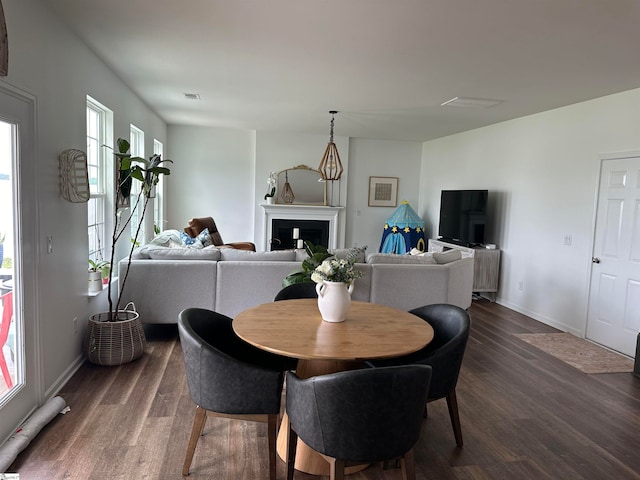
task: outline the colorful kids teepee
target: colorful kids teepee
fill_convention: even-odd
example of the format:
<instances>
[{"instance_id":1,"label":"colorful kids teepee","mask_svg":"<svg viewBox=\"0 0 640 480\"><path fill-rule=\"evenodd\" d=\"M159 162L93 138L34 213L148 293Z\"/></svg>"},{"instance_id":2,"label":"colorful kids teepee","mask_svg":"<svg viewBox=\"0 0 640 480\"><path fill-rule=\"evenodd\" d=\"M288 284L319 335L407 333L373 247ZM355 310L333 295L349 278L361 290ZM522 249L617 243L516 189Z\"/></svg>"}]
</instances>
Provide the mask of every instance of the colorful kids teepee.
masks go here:
<instances>
[{"instance_id":1,"label":"colorful kids teepee","mask_svg":"<svg viewBox=\"0 0 640 480\"><path fill-rule=\"evenodd\" d=\"M384 253L390 253L405 254L413 248L416 248L421 251L425 251L426 247L424 229L424 222L413 209L405 199L402 203L385 223L379 252Z\"/></svg>"}]
</instances>

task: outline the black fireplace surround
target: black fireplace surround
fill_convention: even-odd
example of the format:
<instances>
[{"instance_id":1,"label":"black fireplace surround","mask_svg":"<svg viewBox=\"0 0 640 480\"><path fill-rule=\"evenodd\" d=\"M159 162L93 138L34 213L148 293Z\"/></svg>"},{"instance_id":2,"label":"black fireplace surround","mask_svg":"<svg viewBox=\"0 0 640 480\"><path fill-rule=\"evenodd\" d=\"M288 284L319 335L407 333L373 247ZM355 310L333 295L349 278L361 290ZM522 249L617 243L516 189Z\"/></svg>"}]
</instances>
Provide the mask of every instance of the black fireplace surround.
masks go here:
<instances>
[{"instance_id":1,"label":"black fireplace surround","mask_svg":"<svg viewBox=\"0 0 640 480\"><path fill-rule=\"evenodd\" d=\"M329 244L329 232L330 222L326 220L302 220L272 219L272 237L270 240L270 250L280 250L296 248L297 239L293 239L293 228L299 228L299 239L313 243L315 245L322 245L328 248Z\"/></svg>"}]
</instances>

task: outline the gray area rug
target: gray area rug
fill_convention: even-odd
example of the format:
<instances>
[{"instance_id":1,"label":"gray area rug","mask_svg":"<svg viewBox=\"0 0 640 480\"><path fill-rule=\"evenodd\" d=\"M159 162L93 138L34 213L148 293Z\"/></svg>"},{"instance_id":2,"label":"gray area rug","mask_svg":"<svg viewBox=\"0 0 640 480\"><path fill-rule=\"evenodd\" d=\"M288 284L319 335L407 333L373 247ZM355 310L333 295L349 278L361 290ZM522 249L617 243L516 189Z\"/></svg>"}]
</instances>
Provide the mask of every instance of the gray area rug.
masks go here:
<instances>
[{"instance_id":1,"label":"gray area rug","mask_svg":"<svg viewBox=\"0 0 640 480\"><path fill-rule=\"evenodd\" d=\"M526 342L587 374L632 372L634 365L633 360L623 355L614 352L568 333L539 333L537 334L513 334L517 337Z\"/></svg>"}]
</instances>

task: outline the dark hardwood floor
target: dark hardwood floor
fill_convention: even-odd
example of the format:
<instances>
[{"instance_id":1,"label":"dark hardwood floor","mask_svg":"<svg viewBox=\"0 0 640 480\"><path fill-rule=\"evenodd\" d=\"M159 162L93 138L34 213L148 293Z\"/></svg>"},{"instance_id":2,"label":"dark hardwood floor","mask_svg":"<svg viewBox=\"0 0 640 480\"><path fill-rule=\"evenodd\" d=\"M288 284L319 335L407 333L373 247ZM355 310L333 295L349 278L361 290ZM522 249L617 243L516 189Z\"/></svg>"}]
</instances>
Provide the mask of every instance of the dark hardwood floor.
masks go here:
<instances>
[{"instance_id":1,"label":"dark hardwood floor","mask_svg":"<svg viewBox=\"0 0 640 480\"><path fill-rule=\"evenodd\" d=\"M531 479L640 479L640 379L629 373L587 375L519 340L513 333L552 332L556 330L506 308L486 301L475 301L471 308L472 330L458 385L458 399L465 446L456 448L444 400L431 403L415 453L417 478L438 480ZM195 408L188 395L176 326L154 326L148 329L149 347L144 357L126 366L106 368L85 364L60 393L72 410L50 422L8 470L20 473L20 480L89 479L179 479ZM240 421L210 418L195 454L190 479L251 480L268 478L266 451L266 425ZM399 469L383 469L381 465L373 465L361 472L348 477L352 480L401 479ZM278 478L285 478L285 462L278 461ZM296 472L296 480L320 478Z\"/></svg>"}]
</instances>

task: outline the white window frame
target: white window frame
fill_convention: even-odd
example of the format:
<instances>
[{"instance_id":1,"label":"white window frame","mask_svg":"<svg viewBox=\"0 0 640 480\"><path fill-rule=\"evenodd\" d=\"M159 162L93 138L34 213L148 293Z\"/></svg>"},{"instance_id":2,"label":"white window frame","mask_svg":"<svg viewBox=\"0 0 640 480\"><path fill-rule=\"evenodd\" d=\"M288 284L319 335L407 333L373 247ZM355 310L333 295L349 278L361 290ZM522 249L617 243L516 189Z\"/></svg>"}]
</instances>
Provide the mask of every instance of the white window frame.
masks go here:
<instances>
[{"instance_id":1,"label":"white window frame","mask_svg":"<svg viewBox=\"0 0 640 480\"><path fill-rule=\"evenodd\" d=\"M87 154L87 161L90 174L90 198L87 203L88 239L88 259L109 261L112 239L107 233L113 227L113 173L109 167L113 164L112 159L112 151L104 146L113 144L113 113L110 109L87 94L86 116ZM97 115L96 125L90 125L90 113ZM95 177L96 183L92 182ZM93 210L93 221L91 214Z\"/></svg>"},{"instance_id":2,"label":"white window frame","mask_svg":"<svg viewBox=\"0 0 640 480\"><path fill-rule=\"evenodd\" d=\"M131 190L131 219L130 226L131 238L134 239L142 213L144 198L136 206L136 200L141 190L141 186L140 181L133 180ZM130 124L130 152L132 157L138 157L145 158L145 148L144 131L132 124ZM138 240L139 241L145 238L145 226L143 223Z\"/></svg>"},{"instance_id":3,"label":"white window frame","mask_svg":"<svg viewBox=\"0 0 640 480\"><path fill-rule=\"evenodd\" d=\"M154 209L154 231L157 226L160 232L164 230L164 175L159 175L158 182L155 188ZM156 139L154 139L154 155L160 155L163 159L163 143Z\"/></svg>"}]
</instances>

